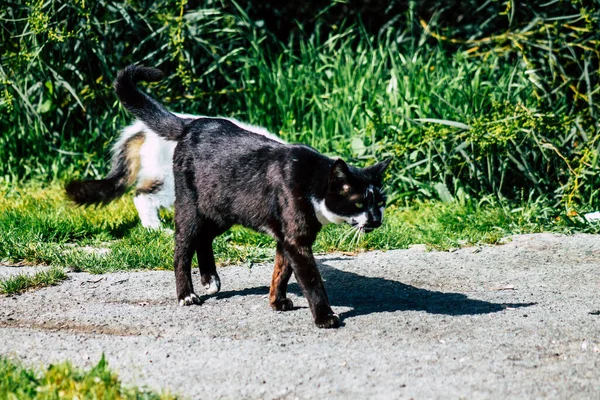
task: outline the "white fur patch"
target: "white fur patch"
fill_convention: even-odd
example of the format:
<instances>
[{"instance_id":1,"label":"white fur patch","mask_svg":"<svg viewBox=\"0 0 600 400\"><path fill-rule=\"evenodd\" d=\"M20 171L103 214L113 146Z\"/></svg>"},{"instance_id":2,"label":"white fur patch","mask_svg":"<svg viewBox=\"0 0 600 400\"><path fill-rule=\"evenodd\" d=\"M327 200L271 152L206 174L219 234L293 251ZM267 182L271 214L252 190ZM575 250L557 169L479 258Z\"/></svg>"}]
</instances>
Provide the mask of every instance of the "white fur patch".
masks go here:
<instances>
[{"instance_id":1,"label":"white fur patch","mask_svg":"<svg viewBox=\"0 0 600 400\"><path fill-rule=\"evenodd\" d=\"M359 227L363 227L367 224L368 218L368 214L367 212L363 212L363 213L357 215L353 217L352 216L353 221L357 223Z\"/></svg>"},{"instance_id":2,"label":"white fur patch","mask_svg":"<svg viewBox=\"0 0 600 400\"><path fill-rule=\"evenodd\" d=\"M336 214L327 208L324 199L320 201L313 198L311 200L317 218L322 225L327 225L330 223L339 224L345 222L349 222L349 219L347 217Z\"/></svg>"},{"instance_id":3,"label":"white fur patch","mask_svg":"<svg viewBox=\"0 0 600 400\"><path fill-rule=\"evenodd\" d=\"M145 194L141 194L134 197L133 201L136 208L143 227L149 229L155 230L160 229L161 225L160 226L159 211L160 205L153 201L151 195Z\"/></svg>"},{"instance_id":4,"label":"white fur patch","mask_svg":"<svg viewBox=\"0 0 600 400\"><path fill-rule=\"evenodd\" d=\"M367 212L364 212L349 216L343 216L335 213L328 208L325 203L325 199L318 201L312 197L311 201L316 214L317 218L322 225L326 225L330 223L339 224L343 223L356 224L361 228L367 223L368 217Z\"/></svg>"},{"instance_id":5,"label":"white fur patch","mask_svg":"<svg viewBox=\"0 0 600 400\"><path fill-rule=\"evenodd\" d=\"M214 294L219 292L220 290L221 285L219 277L212 275L210 281L208 284L204 285L205 291L206 289L207 294Z\"/></svg>"},{"instance_id":6,"label":"white fur patch","mask_svg":"<svg viewBox=\"0 0 600 400\"><path fill-rule=\"evenodd\" d=\"M125 129L114 150L115 152L120 143L125 143L126 139L138 133L144 133L144 142L140 148L140 166L137 178L137 182L157 181L162 182L161 188L153 193L143 193L138 195L133 199L143 227L150 229L160 229L161 225L159 215L160 208L169 208L173 206L175 198L172 159L174 150L177 143L173 141L167 141L148 128L143 122L137 121Z\"/></svg>"}]
</instances>

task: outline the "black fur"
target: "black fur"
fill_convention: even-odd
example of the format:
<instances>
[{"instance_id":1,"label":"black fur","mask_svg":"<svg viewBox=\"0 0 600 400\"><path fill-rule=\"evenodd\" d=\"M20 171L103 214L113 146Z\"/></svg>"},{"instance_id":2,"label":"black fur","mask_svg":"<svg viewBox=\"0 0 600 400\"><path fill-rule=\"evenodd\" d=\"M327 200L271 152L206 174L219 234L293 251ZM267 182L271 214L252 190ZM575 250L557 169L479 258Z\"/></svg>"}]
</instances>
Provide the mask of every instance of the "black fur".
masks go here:
<instances>
[{"instance_id":1,"label":"black fur","mask_svg":"<svg viewBox=\"0 0 600 400\"><path fill-rule=\"evenodd\" d=\"M70 181L65 187L67 197L78 205L90 205L99 204L104 205L122 196L127 188L119 179L107 179L102 180Z\"/></svg>"},{"instance_id":2,"label":"black fur","mask_svg":"<svg viewBox=\"0 0 600 400\"><path fill-rule=\"evenodd\" d=\"M307 299L316 324L320 327L330 328L339 326L338 317L333 313L312 253L312 246L321 227L311 199L324 200L330 209L342 215L353 215L360 211L357 204L367 207L367 200L379 204L386 199L380 191L382 175L389 161L370 168L360 169L349 166L341 160L332 160L307 146L283 144L243 129L225 119L205 118L194 120L183 120L170 113L159 104L137 89L136 82L148 78L152 80L161 75L155 69L130 66L119 73L115 86L118 95L126 108L158 134L178 141L173 160L175 183L175 257L174 264L178 299L187 305L196 302L191 276L192 254L197 253L201 279L204 284L218 278L211 245L214 239L236 223L271 235L277 242L276 266L271 289L271 307L283 310L290 309L292 305L285 293L289 277L294 273ZM377 227L381 222L381 215L375 216L375 210L369 209L370 227Z\"/></svg>"}]
</instances>

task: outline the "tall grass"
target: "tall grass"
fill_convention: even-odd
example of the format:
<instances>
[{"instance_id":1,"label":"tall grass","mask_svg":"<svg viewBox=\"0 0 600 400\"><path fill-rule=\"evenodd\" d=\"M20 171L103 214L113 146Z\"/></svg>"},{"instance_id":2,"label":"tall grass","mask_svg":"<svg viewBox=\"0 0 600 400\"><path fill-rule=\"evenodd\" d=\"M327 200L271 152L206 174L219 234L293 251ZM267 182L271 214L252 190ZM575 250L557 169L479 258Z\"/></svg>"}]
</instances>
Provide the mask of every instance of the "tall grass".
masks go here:
<instances>
[{"instance_id":1,"label":"tall grass","mask_svg":"<svg viewBox=\"0 0 600 400\"><path fill-rule=\"evenodd\" d=\"M594 28L600 21L599 10L580 1L525 5L516 10L514 2L491 1L479 6L472 2L460 9L476 8L470 15L456 13L443 2L410 2L374 34L360 24L334 24L304 32L301 25L282 41L275 40L262 23L245 12L253 6L207 0L192 8L182 0L136 1L124 3L103 0L92 2L54 0L45 2L36 0L0 12L4 47L0 69L1 112L0 167L5 183L31 178L44 180L99 176L107 171L107 147L129 119L116 100L110 85L118 69L133 61L158 66L168 74L165 82L152 86L151 93L173 110L235 117L267 127L289 141L307 143L326 153L340 155L357 164L368 164L386 155L395 157L388 179L392 203L407 203L416 199L466 200L490 195L515 200L529 198L550 200L553 205L593 208L600 206L598 168L598 68L600 37ZM322 13L330 18L340 4L333 1ZM394 0L389 9L399 10L404 3Z\"/></svg>"},{"instance_id":2,"label":"tall grass","mask_svg":"<svg viewBox=\"0 0 600 400\"><path fill-rule=\"evenodd\" d=\"M268 126L288 140L307 143L325 152L344 156L358 163L369 163L386 156L394 156L394 162L388 181L393 189L392 202L421 198L438 198L445 200L493 195L514 200L525 197L548 198L570 205L598 206L598 124L585 113L564 114L561 107L555 111L538 102L527 66L510 62L504 55L491 53L485 59L469 57L465 52L448 53L442 46L422 46L412 49L399 44L391 34L378 40L366 37L359 29L348 29L323 41L300 39L285 48L290 49L269 60L257 54L245 63L241 81L248 87L254 85L256 89L231 98L236 109L246 109L248 119Z\"/></svg>"}]
</instances>

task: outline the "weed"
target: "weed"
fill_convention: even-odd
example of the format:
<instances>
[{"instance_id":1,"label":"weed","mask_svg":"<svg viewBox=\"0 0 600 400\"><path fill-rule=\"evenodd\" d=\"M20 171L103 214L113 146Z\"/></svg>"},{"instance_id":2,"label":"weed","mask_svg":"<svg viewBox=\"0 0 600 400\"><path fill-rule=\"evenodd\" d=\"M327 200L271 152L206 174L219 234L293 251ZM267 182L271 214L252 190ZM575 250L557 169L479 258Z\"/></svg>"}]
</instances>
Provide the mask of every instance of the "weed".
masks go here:
<instances>
[{"instance_id":1,"label":"weed","mask_svg":"<svg viewBox=\"0 0 600 400\"><path fill-rule=\"evenodd\" d=\"M19 363L5 357L0 357L0 399L15 399L24 400L29 399L46 400L62 398L75 399L89 399L122 400L128 399L161 400L175 399L177 397L167 394L159 394L137 388L124 387L114 373L110 371L103 355L97 365L86 371L74 367L68 362L50 365L46 370L41 373L29 368L24 367Z\"/></svg>"}]
</instances>

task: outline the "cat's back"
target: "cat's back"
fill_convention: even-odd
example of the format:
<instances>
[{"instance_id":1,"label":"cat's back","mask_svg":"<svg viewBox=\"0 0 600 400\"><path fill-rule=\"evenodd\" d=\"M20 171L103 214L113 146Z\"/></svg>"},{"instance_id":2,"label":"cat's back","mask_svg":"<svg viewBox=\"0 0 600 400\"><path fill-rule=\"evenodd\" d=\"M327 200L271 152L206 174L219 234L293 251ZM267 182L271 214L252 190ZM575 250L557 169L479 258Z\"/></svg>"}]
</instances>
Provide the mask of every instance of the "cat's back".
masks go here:
<instances>
[{"instance_id":1,"label":"cat's back","mask_svg":"<svg viewBox=\"0 0 600 400\"><path fill-rule=\"evenodd\" d=\"M286 156L291 146L283 142L273 140L266 136L246 129L227 119L206 117L187 122L184 133L177 145L173 159L174 165L178 170L195 170L197 175L203 175L202 171L222 177L233 174L239 177L243 175L254 176L263 174L277 164L285 163Z\"/></svg>"},{"instance_id":2,"label":"cat's back","mask_svg":"<svg viewBox=\"0 0 600 400\"><path fill-rule=\"evenodd\" d=\"M279 147L287 145L279 140L274 140L270 136L247 129L228 119L204 117L191 121L187 124L185 133L181 142L188 146L200 149L206 147L215 151L220 149L232 152L246 152L265 147Z\"/></svg>"}]
</instances>

